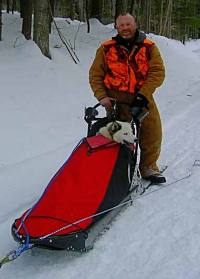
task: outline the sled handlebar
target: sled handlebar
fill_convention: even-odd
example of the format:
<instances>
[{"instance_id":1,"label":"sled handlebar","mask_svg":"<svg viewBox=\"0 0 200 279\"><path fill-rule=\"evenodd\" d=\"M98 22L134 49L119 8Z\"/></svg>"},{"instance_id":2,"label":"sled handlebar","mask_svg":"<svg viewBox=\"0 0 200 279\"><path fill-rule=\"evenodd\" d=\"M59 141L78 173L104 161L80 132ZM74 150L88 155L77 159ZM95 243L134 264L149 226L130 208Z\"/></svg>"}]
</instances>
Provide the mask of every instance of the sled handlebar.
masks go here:
<instances>
[{"instance_id":1,"label":"sled handlebar","mask_svg":"<svg viewBox=\"0 0 200 279\"><path fill-rule=\"evenodd\" d=\"M95 121L101 119L96 116L99 114L97 108L102 105L99 103L98 102L95 106L91 107L86 107L85 110L85 116L84 118L87 123L92 123L92 121ZM138 123L141 123L145 117L149 114L149 110L143 110L142 108L136 107L132 107L131 110L132 116L134 121ZM114 100L113 105L113 112L111 112L109 116L114 119L115 119L116 115L117 106L117 102L118 101Z\"/></svg>"},{"instance_id":2,"label":"sled handlebar","mask_svg":"<svg viewBox=\"0 0 200 279\"><path fill-rule=\"evenodd\" d=\"M98 114L98 110L96 108L100 106L100 103L97 103L95 106L91 107L86 107L85 110L85 114L84 118L87 123L90 123L95 120L96 120L100 119L96 117Z\"/></svg>"}]
</instances>

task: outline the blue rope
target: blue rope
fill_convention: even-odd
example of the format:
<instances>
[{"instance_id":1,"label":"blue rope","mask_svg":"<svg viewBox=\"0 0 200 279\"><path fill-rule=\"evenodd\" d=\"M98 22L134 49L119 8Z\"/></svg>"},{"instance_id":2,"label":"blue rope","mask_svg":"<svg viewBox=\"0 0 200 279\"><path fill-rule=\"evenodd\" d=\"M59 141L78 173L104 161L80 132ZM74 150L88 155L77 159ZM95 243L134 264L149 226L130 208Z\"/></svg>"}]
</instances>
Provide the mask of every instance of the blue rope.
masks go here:
<instances>
[{"instance_id":1,"label":"blue rope","mask_svg":"<svg viewBox=\"0 0 200 279\"><path fill-rule=\"evenodd\" d=\"M34 246L29 244L27 245L28 244L24 244L20 246L10 254L10 260L14 260L18 257L24 252L28 250Z\"/></svg>"}]
</instances>

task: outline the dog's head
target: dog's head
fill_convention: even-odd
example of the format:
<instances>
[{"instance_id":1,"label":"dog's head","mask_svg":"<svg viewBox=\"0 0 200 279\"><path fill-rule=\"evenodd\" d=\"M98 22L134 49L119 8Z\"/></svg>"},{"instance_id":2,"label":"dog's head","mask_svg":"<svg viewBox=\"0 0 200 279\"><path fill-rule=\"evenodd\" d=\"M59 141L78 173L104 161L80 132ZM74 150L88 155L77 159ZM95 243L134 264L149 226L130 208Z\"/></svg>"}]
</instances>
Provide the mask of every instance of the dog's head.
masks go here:
<instances>
[{"instance_id":1,"label":"dog's head","mask_svg":"<svg viewBox=\"0 0 200 279\"><path fill-rule=\"evenodd\" d=\"M130 123L129 122L115 121L110 123L109 123L104 127L102 127L99 131L100 134L113 140L120 143L135 143L136 139L136 137L133 133L133 131Z\"/></svg>"}]
</instances>

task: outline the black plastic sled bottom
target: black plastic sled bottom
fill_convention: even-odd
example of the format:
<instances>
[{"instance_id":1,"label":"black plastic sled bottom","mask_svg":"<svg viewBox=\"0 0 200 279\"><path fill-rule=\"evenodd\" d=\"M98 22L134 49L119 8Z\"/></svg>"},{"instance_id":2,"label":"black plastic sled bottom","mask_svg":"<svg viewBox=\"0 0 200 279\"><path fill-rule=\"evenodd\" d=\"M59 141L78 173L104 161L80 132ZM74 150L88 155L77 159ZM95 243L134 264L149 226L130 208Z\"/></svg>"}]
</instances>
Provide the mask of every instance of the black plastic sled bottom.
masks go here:
<instances>
[{"instance_id":1,"label":"black plastic sled bottom","mask_svg":"<svg viewBox=\"0 0 200 279\"><path fill-rule=\"evenodd\" d=\"M93 248L93 245L98 236L104 231L120 211L129 204L129 200L131 203L131 197L129 196L122 201L121 206L120 205L111 211L107 213L99 220L91 226L88 230L80 231L75 232L70 234L57 236L50 236L43 239L30 237L29 243L34 245L35 247L51 249L58 250L65 250L70 251L85 252ZM22 244L26 242L26 237L17 233L14 223L11 230L14 240Z\"/></svg>"}]
</instances>

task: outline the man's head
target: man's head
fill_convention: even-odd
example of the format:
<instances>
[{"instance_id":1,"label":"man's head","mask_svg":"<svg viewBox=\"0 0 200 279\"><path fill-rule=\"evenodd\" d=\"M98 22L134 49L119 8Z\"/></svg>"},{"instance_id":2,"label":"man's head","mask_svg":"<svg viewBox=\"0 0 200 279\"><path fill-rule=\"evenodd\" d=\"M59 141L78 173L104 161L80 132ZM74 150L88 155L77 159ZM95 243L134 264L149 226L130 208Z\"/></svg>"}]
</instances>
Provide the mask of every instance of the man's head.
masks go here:
<instances>
[{"instance_id":1,"label":"man's head","mask_svg":"<svg viewBox=\"0 0 200 279\"><path fill-rule=\"evenodd\" d=\"M118 32L118 33L122 38L126 39L130 39L134 37L135 35L136 30L137 26L136 21L136 17L128 13L125 13L118 15L115 22L115 26Z\"/></svg>"}]
</instances>

